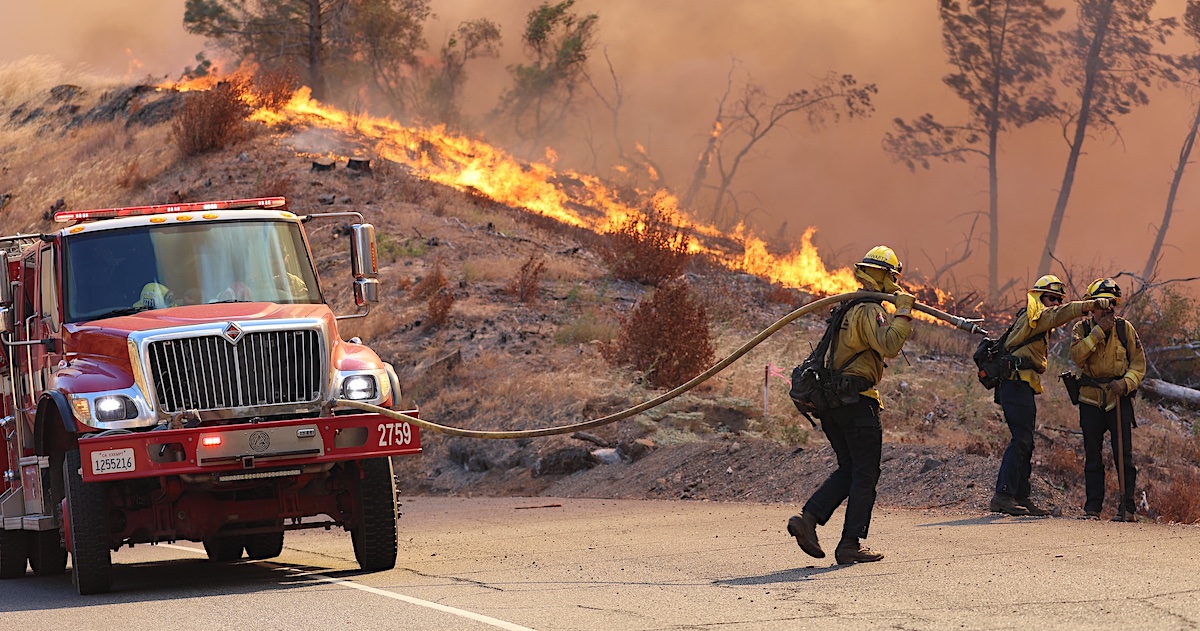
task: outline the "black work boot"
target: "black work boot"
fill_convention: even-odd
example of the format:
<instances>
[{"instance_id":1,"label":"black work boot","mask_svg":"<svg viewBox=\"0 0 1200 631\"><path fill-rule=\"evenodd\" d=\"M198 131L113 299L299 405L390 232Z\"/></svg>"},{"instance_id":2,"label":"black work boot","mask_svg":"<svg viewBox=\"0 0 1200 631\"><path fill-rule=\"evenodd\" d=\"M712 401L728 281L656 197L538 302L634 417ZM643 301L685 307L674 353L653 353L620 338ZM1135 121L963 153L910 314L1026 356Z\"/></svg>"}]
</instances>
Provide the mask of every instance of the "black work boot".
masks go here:
<instances>
[{"instance_id":1,"label":"black work boot","mask_svg":"<svg viewBox=\"0 0 1200 631\"><path fill-rule=\"evenodd\" d=\"M811 515L804 512L800 515L790 517L787 526L788 533L795 538L800 548L807 554L816 558L824 558L826 554L819 545L816 529L816 519Z\"/></svg>"},{"instance_id":2,"label":"black work boot","mask_svg":"<svg viewBox=\"0 0 1200 631\"><path fill-rule=\"evenodd\" d=\"M993 512L1006 514L1016 516L1026 516L1030 514L1026 508L1017 504L1013 496L1005 493L996 492L993 496L989 504L989 510Z\"/></svg>"},{"instance_id":3,"label":"black work boot","mask_svg":"<svg viewBox=\"0 0 1200 631\"><path fill-rule=\"evenodd\" d=\"M835 550L835 560L840 565L844 565L879 561L884 558L884 554L875 552L864 546L856 540L844 540L840 542Z\"/></svg>"},{"instance_id":4,"label":"black work boot","mask_svg":"<svg viewBox=\"0 0 1200 631\"><path fill-rule=\"evenodd\" d=\"M1024 508L1029 516L1046 516L1050 515L1050 511L1042 508L1033 503L1031 499L1027 498L1018 498L1013 501L1018 506Z\"/></svg>"}]
</instances>

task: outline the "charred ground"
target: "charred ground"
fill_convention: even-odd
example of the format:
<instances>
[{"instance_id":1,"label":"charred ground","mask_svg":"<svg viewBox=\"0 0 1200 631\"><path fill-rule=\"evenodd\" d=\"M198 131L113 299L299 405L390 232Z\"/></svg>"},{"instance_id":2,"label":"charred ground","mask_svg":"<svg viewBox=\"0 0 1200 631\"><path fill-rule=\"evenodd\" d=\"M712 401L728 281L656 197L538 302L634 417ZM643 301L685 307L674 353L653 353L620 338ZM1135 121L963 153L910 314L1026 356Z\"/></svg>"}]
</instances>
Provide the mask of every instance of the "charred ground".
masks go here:
<instances>
[{"instance_id":1,"label":"charred ground","mask_svg":"<svg viewBox=\"0 0 1200 631\"><path fill-rule=\"evenodd\" d=\"M0 112L0 221L7 233L48 230L51 210L286 194L297 213L358 210L378 228L383 301L364 319L343 322L342 334L361 337L398 369L407 403L435 422L474 429L522 429L568 424L616 412L662 392L646 386L644 375L608 363L601 349L619 335L625 317L653 288L613 279L599 252L604 238L476 195L413 178L402 165L375 158L367 170L346 169L348 157L372 157L373 147L351 134L301 127L261 127L228 149L185 159L171 148L170 124L179 109L179 93L137 88L67 86L37 94ZM801 503L835 464L824 437L793 411L783 375L804 357L821 332L822 318L809 317L792 324L698 389L638 417L594 430L589 436L506 441L469 440L424 432L425 455L396 461L401 496L415 494L569 496ZM935 507L971 513L985 510L1008 433L990 395L975 383L969 358L976 339L946 328L920 322L902 357L892 362L883 381L885 442L879 503L897 507ZM1141 401L1135 447L1148 514L1191 523L1200 518L1196 464L1200 459L1191 413ZM718 359L811 297L697 259L683 277L704 305ZM1034 469L1034 499L1076 516L1082 503L1082 450L1075 413L1057 384L1048 379L1047 395L1041 397ZM339 313L352 312L343 224L313 222L309 231L325 294ZM1064 369L1060 331L1049 375Z\"/></svg>"}]
</instances>

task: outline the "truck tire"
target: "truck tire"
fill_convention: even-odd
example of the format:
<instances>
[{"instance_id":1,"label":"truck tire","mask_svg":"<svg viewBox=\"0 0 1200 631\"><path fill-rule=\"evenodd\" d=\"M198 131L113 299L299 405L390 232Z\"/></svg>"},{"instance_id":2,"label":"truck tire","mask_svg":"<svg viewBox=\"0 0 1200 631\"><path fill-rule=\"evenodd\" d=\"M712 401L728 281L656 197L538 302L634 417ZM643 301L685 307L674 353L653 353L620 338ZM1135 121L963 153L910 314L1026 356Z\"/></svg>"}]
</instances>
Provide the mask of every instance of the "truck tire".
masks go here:
<instances>
[{"instance_id":1,"label":"truck tire","mask_svg":"<svg viewBox=\"0 0 1200 631\"><path fill-rule=\"evenodd\" d=\"M26 562L28 554L28 532L21 530L6 530L0 529L0 579L10 579L23 577L26 572Z\"/></svg>"},{"instance_id":2,"label":"truck tire","mask_svg":"<svg viewBox=\"0 0 1200 631\"><path fill-rule=\"evenodd\" d=\"M65 572L68 554L62 544L60 530L56 529L51 531L31 532L29 551L29 564L36 576L58 576Z\"/></svg>"},{"instance_id":3,"label":"truck tire","mask_svg":"<svg viewBox=\"0 0 1200 631\"><path fill-rule=\"evenodd\" d=\"M362 479L356 479L356 508L358 512L351 534L355 557L361 569L365 571L389 570L395 567L397 552L397 521L395 501L395 483L390 458L385 457L360 461L357 463Z\"/></svg>"},{"instance_id":4,"label":"truck tire","mask_svg":"<svg viewBox=\"0 0 1200 631\"><path fill-rule=\"evenodd\" d=\"M67 451L63 464L65 488L68 512L67 519L73 549L71 553L72 580L81 595L108 593L111 589L111 558L109 520L103 485L83 482L81 454L78 450Z\"/></svg>"},{"instance_id":5,"label":"truck tire","mask_svg":"<svg viewBox=\"0 0 1200 631\"><path fill-rule=\"evenodd\" d=\"M221 563L228 563L240 560L242 556L242 552L245 542L245 536L227 536L223 537L212 537L203 541L203 545L210 561Z\"/></svg>"},{"instance_id":6,"label":"truck tire","mask_svg":"<svg viewBox=\"0 0 1200 631\"><path fill-rule=\"evenodd\" d=\"M270 533L263 533L245 536L245 549L248 557L253 560L261 560L273 558L279 556L282 552L284 540L284 531Z\"/></svg>"}]
</instances>

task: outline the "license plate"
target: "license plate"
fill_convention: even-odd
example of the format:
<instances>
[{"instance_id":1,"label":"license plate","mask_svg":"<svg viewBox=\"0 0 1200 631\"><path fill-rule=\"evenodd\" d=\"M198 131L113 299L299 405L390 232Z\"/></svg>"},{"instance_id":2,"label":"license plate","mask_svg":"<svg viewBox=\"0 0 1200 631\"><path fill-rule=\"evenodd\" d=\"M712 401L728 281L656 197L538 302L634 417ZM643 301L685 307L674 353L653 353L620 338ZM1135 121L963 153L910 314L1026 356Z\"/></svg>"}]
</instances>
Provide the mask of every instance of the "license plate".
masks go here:
<instances>
[{"instance_id":1,"label":"license plate","mask_svg":"<svg viewBox=\"0 0 1200 631\"><path fill-rule=\"evenodd\" d=\"M128 448L91 452L92 475L100 475L134 471L135 469L134 448Z\"/></svg>"}]
</instances>

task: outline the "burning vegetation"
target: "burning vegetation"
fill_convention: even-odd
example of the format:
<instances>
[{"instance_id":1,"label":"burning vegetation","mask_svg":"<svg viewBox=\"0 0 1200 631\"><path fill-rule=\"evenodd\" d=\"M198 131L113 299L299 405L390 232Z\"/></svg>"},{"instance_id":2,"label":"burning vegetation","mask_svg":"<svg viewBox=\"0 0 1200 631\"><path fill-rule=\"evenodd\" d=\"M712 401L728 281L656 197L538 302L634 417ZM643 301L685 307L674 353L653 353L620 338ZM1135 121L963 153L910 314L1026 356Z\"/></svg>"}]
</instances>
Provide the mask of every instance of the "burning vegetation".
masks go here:
<instances>
[{"instance_id":1,"label":"burning vegetation","mask_svg":"<svg viewBox=\"0 0 1200 631\"><path fill-rule=\"evenodd\" d=\"M764 238L749 225L732 191L743 157L790 114L817 127L871 113L874 86L837 73L776 100L751 81L730 81L687 185L669 187L665 170L643 145L619 141L622 87L615 69L607 90L578 73L586 57L555 67L555 49L584 51L595 42L598 20L574 14L568 1L540 8L522 40L533 45L526 63L514 65L514 90L503 100L512 135L474 133L459 101L468 64L494 53L498 37L485 21L465 24L437 55L413 55L411 72L394 73L376 87L396 98L391 116L368 114L354 104L314 99L314 91L352 93L326 68L283 63L220 74L202 62L187 80L148 87L62 85L35 93L4 91L14 81L0 73L0 103L8 110L0 150L0 214L12 231L37 230L45 207L78 207L222 197L286 194L306 206L363 203L378 225L389 300L373 317L347 327L350 333L378 340L411 385L406 396L447 424L479 428L527 428L603 414L644 398L644 384L662 388L686 380L748 336L809 298L857 289L852 272L814 244L817 227L807 226L798 239ZM989 394L974 386L968 359L974 340L956 331L922 324L914 335L912 352L880 384L891 413L887 438L898 451L916 443L992 458L1003 448L1004 432ZM746 445L761 439L791 449L810 444L774 374L805 356L820 327L803 322L794 335L779 335L721 377L724 382L661 412L662 416L606 432L603 439L626 446L644 439L661 446L741 432ZM1166 519L1196 520L1170 499L1196 493L1196 431L1189 412L1146 404L1136 450L1150 504ZM1195 387L1200 318L1192 301L1171 292L1149 292L1131 316L1148 345L1167 349L1151 356L1153 374ZM619 165L610 178L559 166L545 145L588 86L612 116ZM472 449L468 456L435 442L427 446L431 472L411 470L417 489L459 492L481 481L454 477L469 462L472 474L527 468L574 443L555 439L530 445ZM1075 410L1052 388L1043 404L1046 432L1039 433L1040 490L1080 505ZM951 277L952 262L926 277L910 272L900 280L923 302L964 315L985 312L990 329L1002 329L1009 309L994 287L953 286L956 296L934 286ZM981 137L937 136L947 129L933 119L901 125L894 139L920 167L935 151L917 135L972 142L955 146L969 156ZM985 481L971 480L946 501L972 508ZM350 155L374 159L370 173L340 168ZM698 495L667 480L655 485L665 496ZM637 386L608 361L646 376ZM272 41L238 48L252 60ZM1051 371L1065 369L1060 335ZM336 235L322 235L314 250L328 252ZM351 50L333 49L331 60L349 64ZM37 135L67 137L64 143L33 142ZM758 500L789 501L781 489ZM676 353L663 357L662 348L683 340ZM344 289L333 286L334 300L346 300ZM330 171L309 171L306 164L318 162Z\"/></svg>"}]
</instances>

